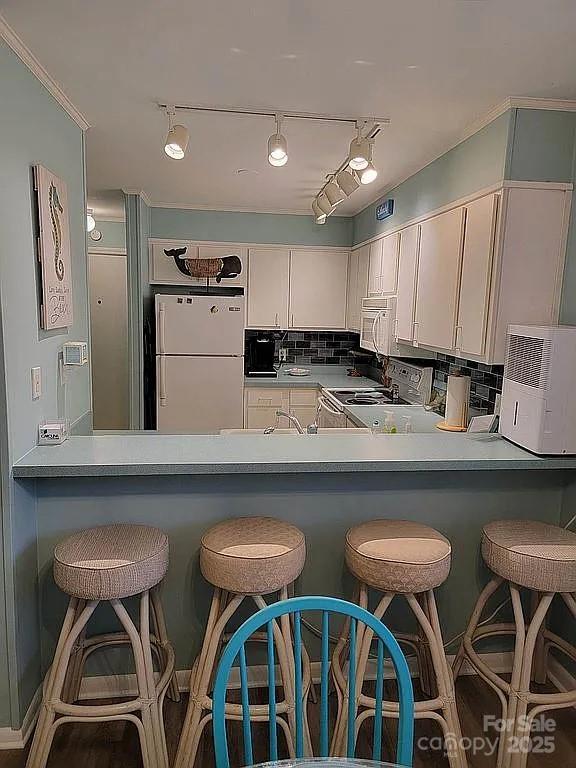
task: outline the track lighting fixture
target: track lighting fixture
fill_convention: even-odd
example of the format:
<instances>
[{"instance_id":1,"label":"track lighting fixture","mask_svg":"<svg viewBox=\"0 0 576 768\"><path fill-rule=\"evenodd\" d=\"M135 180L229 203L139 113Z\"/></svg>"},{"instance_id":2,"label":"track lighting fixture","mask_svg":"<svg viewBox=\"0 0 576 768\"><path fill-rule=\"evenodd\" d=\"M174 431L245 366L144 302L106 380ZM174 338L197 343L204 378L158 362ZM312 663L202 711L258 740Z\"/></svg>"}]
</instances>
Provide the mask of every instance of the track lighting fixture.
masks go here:
<instances>
[{"instance_id":1,"label":"track lighting fixture","mask_svg":"<svg viewBox=\"0 0 576 768\"><path fill-rule=\"evenodd\" d=\"M377 177L378 173L373 163L373 142L369 142L368 164L363 170L359 172L360 179L361 185L366 185L372 183Z\"/></svg>"},{"instance_id":2,"label":"track lighting fixture","mask_svg":"<svg viewBox=\"0 0 576 768\"><path fill-rule=\"evenodd\" d=\"M325 213L321 209L316 198L312 203L312 208L314 215L316 224L325 224L327 217Z\"/></svg>"},{"instance_id":3,"label":"track lighting fixture","mask_svg":"<svg viewBox=\"0 0 576 768\"><path fill-rule=\"evenodd\" d=\"M175 113L174 109L166 108L169 123L169 127L165 142L164 151L170 158L179 160L184 158L187 148L189 140L189 132L187 128L180 124L173 124Z\"/></svg>"},{"instance_id":4,"label":"track lighting fixture","mask_svg":"<svg viewBox=\"0 0 576 768\"><path fill-rule=\"evenodd\" d=\"M346 199L346 195L336 182L334 175L325 187L324 191L331 205L335 207L337 206Z\"/></svg>"},{"instance_id":5,"label":"track lighting fixture","mask_svg":"<svg viewBox=\"0 0 576 768\"><path fill-rule=\"evenodd\" d=\"M346 196L350 196L360 185L356 172L347 165L343 170L336 174L336 181L338 185L342 190Z\"/></svg>"},{"instance_id":6,"label":"track lighting fixture","mask_svg":"<svg viewBox=\"0 0 576 768\"><path fill-rule=\"evenodd\" d=\"M268 162L275 167L280 167L285 165L288 160L288 154L287 141L285 137L281 132L281 124L282 116L278 114L275 116L276 124L276 132L269 137L268 144Z\"/></svg>"},{"instance_id":7,"label":"track lighting fixture","mask_svg":"<svg viewBox=\"0 0 576 768\"><path fill-rule=\"evenodd\" d=\"M87 224L86 228L88 233L92 232L95 229L96 223L95 219L93 215L93 210L91 209L87 209Z\"/></svg>"}]
</instances>

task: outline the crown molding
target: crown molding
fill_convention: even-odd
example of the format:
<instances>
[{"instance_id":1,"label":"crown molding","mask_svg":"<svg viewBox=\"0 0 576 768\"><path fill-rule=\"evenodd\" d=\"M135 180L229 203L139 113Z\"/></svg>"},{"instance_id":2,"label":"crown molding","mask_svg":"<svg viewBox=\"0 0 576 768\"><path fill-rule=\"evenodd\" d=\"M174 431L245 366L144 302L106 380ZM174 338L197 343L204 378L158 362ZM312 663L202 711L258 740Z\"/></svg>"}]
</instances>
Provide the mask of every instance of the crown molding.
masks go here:
<instances>
[{"instance_id":1,"label":"crown molding","mask_svg":"<svg viewBox=\"0 0 576 768\"><path fill-rule=\"evenodd\" d=\"M81 112L73 104L56 81L46 70L28 47L10 26L2 14L0 14L0 36L17 56L28 68L57 102L83 131L90 129L90 124Z\"/></svg>"},{"instance_id":2,"label":"crown molding","mask_svg":"<svg viewBox=\"0 0 576 768\"><path fill-rule=\"evenodd\" d=\"M576 100L567 100L543 98L522 97L516 98L513 97L508 100L510 108L519 108L545 110L576 112Z\"/></svg>"},{"instance_id":3,"label":"crown molding","mask_svg":"<svg viewBox=\"0 0 576 768\"><path fill-rule=\"evenodd\" d=\"M265 214L297 215L306 216L312 216L311 209L254 209L253 207L231 206L230 205L190 204L173 202L153 201L152 206L156 208L206 211L225 212L231 212ZM340 218L350 218L341 216Z\"/></svg>"}]
</instances>

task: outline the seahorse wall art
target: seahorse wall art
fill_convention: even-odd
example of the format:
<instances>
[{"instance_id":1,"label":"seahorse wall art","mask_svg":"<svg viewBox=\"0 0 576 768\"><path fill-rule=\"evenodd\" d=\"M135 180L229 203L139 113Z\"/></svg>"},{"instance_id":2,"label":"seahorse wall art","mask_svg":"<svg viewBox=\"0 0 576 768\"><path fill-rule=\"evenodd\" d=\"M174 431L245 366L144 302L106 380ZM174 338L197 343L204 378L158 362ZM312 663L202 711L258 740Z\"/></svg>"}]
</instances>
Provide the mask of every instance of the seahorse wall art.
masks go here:
<instances>
[{"instance_id":1,"label":"seahorse wall art","mask_svg":"<svg viewBox=\"0 0 576 768\"><path fill-rule=\"evenodd\" d=\"M53 181L50 181L49 196L49 201L52 235L54 247L54 263L56 276L60 282L64 279L65 272L64 263L61 257L62 251L62 230L60 217L63 212L63 208L60 202L57 188Z\"/></svg>"},{"instance_id":2,"label":"seahorse wall art","mask_svg":"<svg viewBox=\"0 0 576 768\"><path fill-rule=\"evenodd\" d=\"M219 270L215 277L216 282L219 283L224 279L232 279L238 277L242 271L242 261L237 255L233 254L213 260L219 262ZM194 260L184 258L188 247L179 247L181 248L165 249L164 251L165 255L173 259L176 266L181 273L188 277L196 277L191 270Z\"/></svg>"}]
</instances>

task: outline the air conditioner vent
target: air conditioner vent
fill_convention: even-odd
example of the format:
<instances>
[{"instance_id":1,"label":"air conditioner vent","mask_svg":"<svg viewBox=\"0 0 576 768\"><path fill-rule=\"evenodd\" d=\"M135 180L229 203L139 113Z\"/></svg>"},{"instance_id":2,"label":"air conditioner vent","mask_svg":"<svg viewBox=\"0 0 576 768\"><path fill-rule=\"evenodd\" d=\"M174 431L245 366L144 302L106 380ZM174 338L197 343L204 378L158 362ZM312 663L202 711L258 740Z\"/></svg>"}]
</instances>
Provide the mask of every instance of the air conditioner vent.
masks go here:
<instances>
[{"instance_id":1,"label":"air conditioner vent","mask_svg":"<svg viewBox=\"0 0 576 768\"><path fill-rule=\"evenodd\" d=\"M509 337L504 375L507 379L523 385L543 390L548 389L552 344L552 340L512 334Z\"/></svg>"}]
</instances>

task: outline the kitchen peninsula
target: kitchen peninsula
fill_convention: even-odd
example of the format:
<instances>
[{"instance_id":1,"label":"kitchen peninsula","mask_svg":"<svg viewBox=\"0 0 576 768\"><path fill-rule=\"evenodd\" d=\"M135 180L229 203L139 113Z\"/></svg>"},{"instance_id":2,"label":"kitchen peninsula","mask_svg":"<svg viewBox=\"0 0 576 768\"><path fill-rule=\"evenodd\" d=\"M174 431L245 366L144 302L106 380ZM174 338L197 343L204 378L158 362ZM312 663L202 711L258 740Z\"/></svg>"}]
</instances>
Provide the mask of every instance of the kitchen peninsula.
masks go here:
<instances>
[{"instance_id":1,"label":"kitchen peninsula","mask_svg":"<svg viewBox=\"0 0 576 768\"><path fill-rule=\"evenodd\" d=\"M170 568L164 590L170 634L175 644L178 669L189 669L198 647L209 606L210 592L199 571L197 556L201 536L213 524L228 517L270 515L293 522L306 533L309 557L299 586L303 594L349 595L343 557L344 536L348 527L372 518L403 518L428 523L446 534L453 546L452 573L439 594L439 606L447 638L461 632L487 575L479 554L481 528L490 519L526 518L560 524L571 518L576 492L576 458L539 458L494 435L415 434L381 435L366 434L308 435L189 435L122 434L71 438L59 447L36 447L12 467L20 513L35 522L42 637L42 665L50 663L64 600L52 581L51 566L54 544L75 530L115 522L139 522L162 526L170 538ZM97 668L92 674L110 674Z\"/></svg>"}]
</instances>

